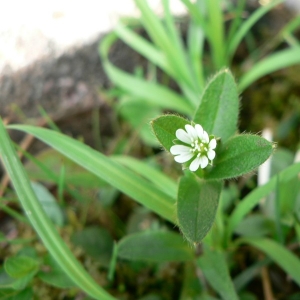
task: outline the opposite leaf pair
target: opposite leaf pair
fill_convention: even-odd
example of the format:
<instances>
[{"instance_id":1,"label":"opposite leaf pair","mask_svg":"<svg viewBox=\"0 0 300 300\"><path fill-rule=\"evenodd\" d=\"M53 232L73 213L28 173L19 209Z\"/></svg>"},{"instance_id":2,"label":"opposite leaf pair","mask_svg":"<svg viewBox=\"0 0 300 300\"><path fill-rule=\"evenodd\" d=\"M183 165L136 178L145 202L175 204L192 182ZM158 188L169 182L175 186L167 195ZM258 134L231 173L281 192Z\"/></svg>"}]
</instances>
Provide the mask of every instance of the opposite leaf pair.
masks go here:
<instances>
[{"instance_id":1,"label":"opposite leaf pair","mask_svg":"<svg viewBox=\"0 0 300 300\"><path fill-rule=\"evenodd\" d=\"M237 87L231 74L227 69L216 75L208 84L201 99L192 124L184 118L174 115L164 115L152 121L152 128L157 138L165 149L175 155L175 161L186 164L189 169L180 180L178 189L177 206L177 216L180 229L188 240L194 243L200 242L208 232L213 223L224 179L234 178L252 171L264 162L271 154L273 150L273 144L260 136L248 134L235 135L237 128L239 101ZM220 138L218 144L216 138Z\"/></svg>"}]
</instances>

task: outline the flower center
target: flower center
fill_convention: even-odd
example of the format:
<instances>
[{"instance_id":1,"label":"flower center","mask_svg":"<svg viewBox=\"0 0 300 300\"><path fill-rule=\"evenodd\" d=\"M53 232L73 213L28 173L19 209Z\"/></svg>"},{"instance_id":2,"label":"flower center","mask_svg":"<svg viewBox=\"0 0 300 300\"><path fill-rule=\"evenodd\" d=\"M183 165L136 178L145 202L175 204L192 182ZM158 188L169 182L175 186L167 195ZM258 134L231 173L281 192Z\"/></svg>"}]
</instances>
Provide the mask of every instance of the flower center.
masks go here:
<instances>
[{"instance_id":1,"label":"flower center","mask_svg":"<svg viewBox=\"0 0 300 300\"><path fill-rule=\"evenodd\" d=\"M197 154L197 157L201 156L199 155L203 155L207 154L208 148L207 149L208 145L207 144L202 142L200 139L198 139L194 140L191 144L191 148L192 147L190 151L193 153Z\"/></svg>"}]
</instances>

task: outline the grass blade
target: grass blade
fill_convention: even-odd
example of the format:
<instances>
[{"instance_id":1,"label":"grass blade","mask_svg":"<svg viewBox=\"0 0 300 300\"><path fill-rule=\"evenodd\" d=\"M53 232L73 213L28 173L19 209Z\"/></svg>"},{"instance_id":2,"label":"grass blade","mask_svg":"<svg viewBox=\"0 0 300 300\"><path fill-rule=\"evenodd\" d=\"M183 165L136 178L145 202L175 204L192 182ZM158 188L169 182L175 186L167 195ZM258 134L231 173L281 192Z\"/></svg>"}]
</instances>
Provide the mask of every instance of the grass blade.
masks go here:
<instances>
[{"instance_id":1,"label":"grass blade","mask_svg":"<svg viewBox=\"0 0 300 300\"><path fill-rule=\"evenodd\" d=\"M159 67L171 76L176 77L176 73L165 56L162 51L161 51L151 43L133 31L119 23L116 27L115 31L119 38L133 49L135 50L145 57L150 61ZM107 52L103 56L105 59L107 56Z\"/></svg>"},{"instance_id":2,"label":"grass blade","mask_svg":"<svg viewBox=\"0 0 300 300\"><path fill-rule=\"evenodd\" d=\"M172 91L165 86L159 85L153 82L148 82L143 79L135 77L119 69L110 63L108 59L108 50L115 38L115 35L110 35L105 38L99 47L99 51L102 58L104 67L111 80L117 85L126 91L133 95L137 97L166 109L173 109L184 114L190 115L192 111L192 106L188 103L187 99Z\"/></svg>"},{"instance_id":3,"label":"grass blade","mask_svg":"<svg viewBox=\"0 0 300 300\"><path fill-rule=\"evenodd\" d=\"M199 93L200 95L203 91L205 84L205 80L203 66L203 61L202 63L203 57L204 43L205 37L203 29L192 21L191 21L189 26L187 39L188 47L187 45L189 60L190 60L190 64L193 74L195 74L196 81L199 89Z\"/></svg>"},{"instance_id":4,"label":"grass blade","mask_svg":"<svg viewBox=\"0 0 300 300\"><path fill-rule=\"evenodd\" d=\"M115 299L99 286L76 259L59 235L57 231L45 213L31 187L29 180L19 159L13 148L8 135L4 127L1 118L0 120L0 152L2 160L16 191L24 210L32 225L38 234L48 250L67 275L84 291L93 298L101 300L111 300Z\"/></svg>"},{"instance_id":5,"label":"grass blade","mask_svg":"<svg viewBox=\"0 0 300 300\"><path fill-rule=\"evenodd\" d=\"M140 10L142 15L142 19L141 19L146 30L154 43L164 52L170 63L173 67L177 74L177 81L182 89L182 90L191 89L191 90L195 89L194 80L190 73L184 52L180 49L178 40L174 45L174 29L170 29L173 25L166 27L172 32L168 32L159 19L150 8L146 1L142 0L135 0L136 4ZM165 10L168 5L166 1L164 4ZM167 23L172 21L167 16ZM166 10L166 15L168 15L168 10Z\"/></svg>"},{"instance_id":6,"label":"grass blade","mask_svg":"<svg viewBox=\"0 0 300 300\"><path fill-rule=\"evenodd\" d=\"M144 162L134 158L126 156L113 156L112 159L122 164L136 172L140 175L146 178L151 182L152 182L164 192L173 198L176 199L177 195L177 184L172 180L161 172L152 167L148 164Z\"/></svg>"},{"instance_id":7,"label":"grass blade","mask_svg":"<svg viewBox=\"0 0 300 300\"><path fill-rule=\"evenodd\" d=\"M234 54L238 46L242 40L246 35L254 24L264 15L274 7L281 3L285 1L286 0L273 0L275 1L271 1L268 5L262 6L253 13L247 21L243 22L243 23L240 28L231 40L229 40L229 44L227 52L227 57L232 57Z\"/></svg>"},{"instance_id":8,"label":"grass blade","mask_svg":"<svg viewBox=\"0 0 300 300\"><path fill-rule=\"evenodd\" d=\"M206 33L209 41L212 53L212 56L215 67L217 70L225 66L226 66L227 62L225 60L224 34L224 25L222 9L221 5L220 0L206 0L207 5L209 20L209 29Z\"/></svg>"},{"instance_id":9,"label":"grass blade","mask_svg":"<svg viewBox=\"0 0 300 300\"><path fill-rule=\"evenodd\" d=\"M300 64L300 47L295 47L289 49L283 50L279 52L272 54L261 61L256 63L251 69L242 76L238 85L240 92L244 90L255 81L260 78L270 73L296 64Z\"/></svg>"},{"instance_id":10,"label":"grass blade","mask_svg":"<svg viewBox=\"0 0 300 300\"><path fill-rule=\"evenodd\" d=\"M9 128L16 129L31 134L47 144L89 171L129 196L149 209L155 212L171 222L175 223L175 216L174 207L175 199L172 198L164 193L153 185L130 170L84 144L67 136L47 129L23 125L10 125Z\"/></svg>"},{"instance_id":11,"label":"grass blade","mask_svg":"<svg viewBox=\"0 0 300 300\"><path fill-rule=\"evenodd\" d=\"M288 181L297 176L300 171L300 162L289 167L284 170L278 175L273 176L269 182L263 186L259 187L254 190L243 199L241 201L236 207L232 213L229 219L227 227L227 241L229 241L233 232L236 227L241 221L245 216L248 213L259 203L261 199L267 196L270 192L275 190L277 183L277 176L279 176L279 182Z\"/></svg>"}]
</instances>

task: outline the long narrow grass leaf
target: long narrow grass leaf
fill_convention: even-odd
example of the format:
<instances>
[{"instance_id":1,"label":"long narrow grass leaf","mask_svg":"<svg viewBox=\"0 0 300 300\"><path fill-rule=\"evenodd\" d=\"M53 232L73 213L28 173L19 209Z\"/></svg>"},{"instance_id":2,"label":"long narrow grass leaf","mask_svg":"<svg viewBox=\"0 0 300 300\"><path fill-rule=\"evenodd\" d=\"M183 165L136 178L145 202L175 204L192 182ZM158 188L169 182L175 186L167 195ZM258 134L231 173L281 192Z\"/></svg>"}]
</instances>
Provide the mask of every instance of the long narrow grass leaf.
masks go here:
<instances>
[{"instance_id":1,"label":"long narrow grass leaf","mask_svg":"<svg viewBox=\"0 0 300 300\"><path fill-rule=\"evenodd\" d=\"M147 163L131 157L125 156L113 156L112 159L124 165L146 178L158 187L164 192L169 195L173 198L176 199L177 195L177 184L172 180L161 172L152 167L148 164Z\"/></svg>"},{"instance_id":2,"label":"long narrow grass leaf","mask_svg":"<svg viewBox=\"0 0 300 300\"><path fill-rule=\"evenodd\" d=\"M205 84L205 80L203 66L203 55L205 35L204 34L204 30L199 26L192 21L191 21L189 25L187 40L187 45L188 53L191 69L194 73L199 90L199 94L201 94L204 88Z\"/></svg>"},{"instance_id":3,"label":"long narrow grass leaf","mask_svg":"<svg viewBox=\"0 0 300 300\"><path fill-rule=\"evenodd\" d=\"M227 52L228 57L232 57L241 41L246 35L252 27L255 23L256 24L259 19L268 12L274 7L281 3L285 1L286 0L276 0L272 1L268 4L257 9L249 18L249 19L244 22L243 23L232 39L233 40L228 40L229 44Z\"/></svg>"},{"instance_id":4,"label":"long narrow grass leaf","mask_svg":"<svg viewBox=\"0 0 300 300\"><path fill-rule=\"evenodd\" d=\"M31 134L47 144L92 173L131 197L149 209L155 212L170 221L175 223L174 205L175 199L172 198L164 193L153 185L130 170L84 144L67 136L47 129L23 125L10 125L9 128L20 130Z\"/></svg>"},{"instance_id":5,"label":"long narrow grass leaf","mask_svg":"<svg viewBox=\"0 0 300 300\"><path fill-rule=\"evenodd\" d=\"M198 5L196 4L198 3L194 3L189 0L181 0L181 2L185 5L188 10L188 12L191 17L195 23L196 24L200 27L203 28L204 31L206 31L207 26L205 18L203 12L200 10ZM202 0L200 1L204 2Z\"/></svg>"},{"instance_id":6,"label":"long narrow grass leaf","mask_svg":"<svg viewBox=\"0 0 300 300\"><path fill-rule=\"evenodd\" d=\"M286 181L287 183L291 179L298 175L300 171L300 162L289 167L284 170L278 175L273 176L270 181L266 184L255 189L250 193L243 199L241 201L236 207L230 216L227 227L227 240L229 241L234 230L244 217L259 203L261 199L267 196L270 192L275 190L277 182L277 176L279 176L279 181L282 182Z\"/></svg>"},{"instance_id":7,"label":"long narrow grass leaf","mask_svg":"<svg viewBox=\"0 0 300 300\"><path fill-rule=\"evenodd\" d=\"M233 19L230 23L229 32L228 31L227 41L231 41L233 37L236 33L242 22L243 14L246 3L246 0L240 0L239 2L238 0L237 6L233 5L235 8L231 11L230 11L233 15Z\"/></svg>"},{"instance_id":8,"label":"long narrow grass leaf","mask_svg":"<svg viewBox=\"0 0 300 300\"><path fill-rule=\"evenodd\" d=\"M163 5L164 9L164 19L168 35L171 39L171 40L174 45L181 53L183 56L184 50L184 48L181 37L180 36L177 29L176 29L174 16L172 14L170 10L169 1L170 0L162 0Z\"/></svg>"},{"instance_id":9,"label":"long narrow grass leaf","mask_svg":"<svg viewBox=\"0 0 300 300\"><path fill-rule=\"evenodd\" d=\"M191 75L187 66L186 59L179 50L176 44L174 46L174 42L159 19L150 8L147 1L141 0L135 0L136 4L140 10L142 15L142 22L149 35L153 41L165 54L168 58L173 67L176 71L180 77L177 81L185 84L191 88L194 87L193 83L193 79Z\"/></svg>"},{"instance_id":10,"label":"long narrow grass leaf","mask_svg":"<svg viewBox=\"0 0 300 300\"><path fill-rule=\"evenodd\" d=\"M32 189L26 173L14 149L0 118L0 152L2 160L16 191L25 212L31 223L48 250L67 275L84 291L93 298L101 300L111 300L115 299L99 286L76 259L70 250L66 245L45 213Z\"/></svg>"},{"instance_id":11,"label":"long narrow grass leaf","mask_svg":"<svg viewBox=\"0 0 300 300\"><path fill-rule=\"evenodd\" d=\"M297 64L300 64L300 47L289 48L291 49L282 50L279 52L272 54L254 65L251 69L242 76L238 85L240 92L244 90L255 81L260 78L275 71Z\"/></svg>"},{"instance_id":12,"label":"long narrow grass leaf","mask_svg":"<svg viewBox=\"0 0 300 300\"><path fill-rule=\"evenodd\" d=\"M119 38L128 45L163 70L171 76L176 76L175 72L162 51L160 50L151 43L130 29L120 23L116 25L115 31ZM106 53L103 55L106 59L108 49L105 49ZM111 43L113 40L109 42Z\"/></svg>"},{"instance_id":13,"label":"long narrow grass leaf","mask_svg":"<svg viewBox=\"0 0 300 300\"><path fill-rule=\"evenodd\" d=\"M148 82L140 78L135 77L119 69L109 62L108 57L108 50L111 44L114 39L114 36L109 36L104 40L103 40L99 47L99 51L102 57L104 67L109 76L114 83L126 91L131 93L133 95L158 106L165 109L172 109L182 113L190 115L192 111L192 107L187 99L172 91L166 87L152 82Z\"/></svg>"},{"instance_id":14,"label":"long narrow grass leaf","mask_svg":"<svg viewBox=\"0 0 300 300\"><path fill-rule=\"evenodd\" d=\"M226 66L227 62L225 60L224 32L224 25L222 9L220 2L220 0L211 0L207 1L206 0L208 12L209 18L209 29L206 33L211 47L212 56L216 70Z\"/></svg>"}]
</instances>

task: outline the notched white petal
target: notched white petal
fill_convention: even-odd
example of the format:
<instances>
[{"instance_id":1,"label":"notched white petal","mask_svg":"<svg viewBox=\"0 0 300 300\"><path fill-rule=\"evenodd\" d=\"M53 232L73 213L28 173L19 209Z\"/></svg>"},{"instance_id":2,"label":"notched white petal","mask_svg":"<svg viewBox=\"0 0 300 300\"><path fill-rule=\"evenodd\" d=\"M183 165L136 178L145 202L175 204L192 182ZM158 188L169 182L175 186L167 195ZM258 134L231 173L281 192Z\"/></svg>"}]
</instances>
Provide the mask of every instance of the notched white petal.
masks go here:
<instances>
[{"instance_id":1,"label":"notched white petal","mask_svg":"<svg viewBox=\"0 0 300 300\"><path fill-rule=\"evenodd\" d=\"M190 153L190 149L192 149L188 147L183 145L175 145L171 147L170 150L171 154L176 155L186 153Z\"/></svg>"},{"instance_id":2,"label":"notched white petal","mask_svg":"<svg viewBox=\"0 0 300 300\"><path fill-rule=\"evenodd\" d=\"M204 131L202 139L203 142L208 143L209 141L209 137L206 131Z\"/></svg>"},{"instance_id":3,"label":"notched white petal","mask_svg":"<svg viewBox=\"0 0 300 300\"><path fill-rule=\"evenodd\" d=\"M200 159L200 165L203 170L208 164L208 158L205 156L201 156Z\"/></svg>"},{"instance_id":4,"label":"notched white petal","mask_svg":"<svg viewBox=\"0 0 300 300\"><path fill-rule=\"evenodd\" d=\"M190 137L186 131L182 129L178 129L176 132L176 137L181 141L185 143L190 144L192 141Z\"/></svg>"},{"instance_id":5,"label":"notched white petal","mask_svg":"<svg viewBox=\"0 0 300 300\"><path fill-rule=\"evenodd\" d=\"M190 160L193 156L193 154L191 153L184 153L186 154L181 154L174 157L174 160L179 163L184 163Z\"/></svg>"},{"instance_id":6,"label":"notched white petal","mask_svg":"<svg viewBox=\"0 0 300 300\"><path fill-rule=\"evenodd\" d=\"M188 134L193 140L197 139L198 135L197 137L197 132L193 126L189 124L188 124L186 125L185 126L186 130Z\"/></svg>"},{"instance_id":7,"label":"notched white petal","mask_svg":"<svg viewBox=\"0 0 300 300\"><path fill-rule=\"evenodd\" d=\"M198 157L196 157L192 162L189 167L190 171L193 171L194 172L199 168L200 164L200 158Z\"/></svg>"},{"instance_id":8,"label":"notched white petal","mask_svg":"<svg viewBox=\"0 0 300 300\"><path fill-rule=\"evenodd\" d=\"M216 139L212 139L209 143L209 149L215 149L217 144L216 141Z\"/></svg>"},{"instance_id":9,"label":"notched white petal","mask_svg":"<svg viewBox=\"0 0 300 300\"><path fill-rule=\"evenodd\" d=\"M207 153L208 158L211 160L213 160L215 157L215 151L211 149L209 149L209 151Z\"/></svg>"},{"instance_id":10,"label":"notched white petal","mask_svg":"<svg viewBox=\"0 0 300 300\"><path fill-rule=\"evenodd\" d=\"M198 137L201 139L203 138L203 135L204 131L202 126L198 124L196 124L195 127Z\"/></svg>"}]
</instances>

